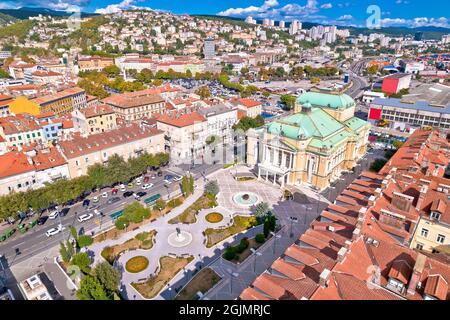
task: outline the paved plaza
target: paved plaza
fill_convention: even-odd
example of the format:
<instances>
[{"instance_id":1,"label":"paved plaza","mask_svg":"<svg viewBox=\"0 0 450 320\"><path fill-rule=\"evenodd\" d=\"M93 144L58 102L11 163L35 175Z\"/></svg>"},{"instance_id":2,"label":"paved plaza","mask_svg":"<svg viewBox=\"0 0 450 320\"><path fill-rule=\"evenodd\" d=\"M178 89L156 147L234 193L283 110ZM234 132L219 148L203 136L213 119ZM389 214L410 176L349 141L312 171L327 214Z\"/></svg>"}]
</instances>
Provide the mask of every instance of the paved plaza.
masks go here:
<instances>
[{"instance_id":1,"label":"paved plaza","mask_svg":"<svg viewBox=\"0 0 450 320\"><path fill-rule=\"evenodd\" d=\"M168 255L174 256L191 255L195 259L172 279L165 289L160 292L154 299L171 299L193 276L200 268L208 265L224 279L217 284L218 289L230 280L226 277L228 270L232 269L241 273L235 288L231 291L226 291L230 295L234 295L241 289L238 285L246 286L255 278L257 273L263 271L263 266L268 265L289 245L295 240L290 234L298 235L303 233L311 221L316 217L318 213L311 200L304 204L283 200L280 188L271 184L262 183L256 179L248 181L238 181L234 179L235 168L219 170L206 178L210 180L217 180L220 186L220 191L217 197L218 207L201 210L197 215L197 222L190 224L168 224L169 220L177 216L202 196L206 179L197 180L197 189L183 204L164 216L135 230L123 234L117 239L104 241L90 246L89 250L93 256L96 263L104 260L100 252L106 247L121 244L134 237L140 232L155 230L154 245L150 250L137 249L128 251L122 254L116 262L116 266L122 271L121 292L128 299L145 299L132 287L130 283L142 281L156 272L159 267L159 258ZM238 267L222 259L221 254L224 248L239 241L244 237L253 237L258 233L262 233L262 226L258 226L224 240L211 248L206 248L206 237L202 234L209 227L217 228L226 227L232 224L234 215L249 215L254 213L255 205L249 206L239 205L233 201L233 196L240 192L256 194L258 199L256 203L267 202L273 210L278 219L278 223L282 228L278 237L274 237L258 250L261 252L256 273L250 263L251 257ZM144 271L137 273L130 273L125 270L124 266L131 257L143 255L149 260L149 265ZM177 227L183 232L188 233L192 238L188 244L179 247L170 245L168 238L175 233ZM218 223L208 223L204 217L211 212L217 212L222 214L224 218ZM226 297L213 293L218 290L214 289L207 296L211 298L223 298ZM291 219L292 215L298 218L295 224ZM246 170L244 165L240 170ZM271 241L278 242L271 245Z\"/></svg>"}]
</instances>

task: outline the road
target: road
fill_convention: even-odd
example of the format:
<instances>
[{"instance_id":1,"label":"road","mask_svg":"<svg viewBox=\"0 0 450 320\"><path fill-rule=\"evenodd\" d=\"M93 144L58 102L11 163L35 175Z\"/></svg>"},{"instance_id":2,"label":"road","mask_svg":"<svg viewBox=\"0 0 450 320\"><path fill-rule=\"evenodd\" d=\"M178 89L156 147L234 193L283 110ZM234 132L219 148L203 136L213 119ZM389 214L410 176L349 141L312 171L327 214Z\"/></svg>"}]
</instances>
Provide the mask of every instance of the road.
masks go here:
<instances>
[{"instance_id":1,"label":"road","mask_svg":"<svg viewBox=\"0 0 450 320\"><path fill-rule=\"evenodd\" d=\"M368 60L364 59L356 62L352 64L351 65L349 70L346 70L349 74L353 83L353 84L345 93L355 99L363 92L368 85L368 84L365 78L360 76L360 75L365 67L367 61Z\"/></svg>"},{"instance_id":2,"label":"road","mask_svg":"<svg viewBox=\"0 0 450 320\"><path fill-rule=\"evenodd\" d=\"M25 260L50 248L57 245L60 241L68 239L70 236L69 226L74 226L78 230L83 229L85 234L98 233L110 227L114 223L109 215L122 209L128 204L136 200L132 196L125 199L120 191L116 196L120 197L122 201L112 204L108 204L107 201L110 197L110 189L105 188L99 192L88 197L90 199L102 192L107 191L109 196L106 198L100 198L98 210L104 214L104 217L94 215L93 219L80 223L76 217L87 212L82 206L82 203L77 203L71 207L67 215L63 217L59 217L53 220L49 220L43 225L34 227L32 230L22 235L16 236L5 242L0 247L0 252L8 262L9 268L15 264ZM175 182L171 183L167 189L162 177L157 177L149 181L155 185L150 190L145 190L148 194L142 198L144 199L159 193L164 199L169 193L172 194L180 189L179 183ZM196 179L202 176L203 171L207 174L222 168L223 164L211 165L204 164L202 165L197 165L190 171ZM66 229L54 236L49 238L45 235L46 231L57 226L60 222ZM179 174L189 170L190 165L181 165L176 171L172 168L164 169L165 172ZM140 191L141 186L135 186L131 191ZM16 255L16 248L20 253Z\"/></svg>"}]
</instances>

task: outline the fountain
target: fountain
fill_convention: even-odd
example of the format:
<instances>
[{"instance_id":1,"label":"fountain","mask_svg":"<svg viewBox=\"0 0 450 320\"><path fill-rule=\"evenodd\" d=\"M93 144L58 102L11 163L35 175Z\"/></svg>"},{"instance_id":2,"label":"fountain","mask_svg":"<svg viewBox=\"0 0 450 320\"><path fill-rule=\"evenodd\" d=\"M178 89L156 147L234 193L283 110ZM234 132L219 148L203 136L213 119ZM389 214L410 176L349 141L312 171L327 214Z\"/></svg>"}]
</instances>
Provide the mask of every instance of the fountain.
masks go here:
<instances>
[{"instance_id":1,"label":"fountain","mask_svg":"<svg viewBox=\"0 0 450 320\"><path fill-rule=\"evenodd\" d=\"M192 242L192 236L189 232L183 231L181 231L179 227L177 227L175 232L171 233L168 237L168 243L173 247L184 247L188 245Z\"/></svg>"},{"instance_id":2,"label":"fountain","mask_svg":"<svg viewBox=\"0 0 450 320\"><path fill-rule=\"evenodd\" d=\"M256 204L259 200L259 198L256 194L249 192L239 192L233 196L233 202L240 206L249 207Z\"/></svg>"}]
</instances>

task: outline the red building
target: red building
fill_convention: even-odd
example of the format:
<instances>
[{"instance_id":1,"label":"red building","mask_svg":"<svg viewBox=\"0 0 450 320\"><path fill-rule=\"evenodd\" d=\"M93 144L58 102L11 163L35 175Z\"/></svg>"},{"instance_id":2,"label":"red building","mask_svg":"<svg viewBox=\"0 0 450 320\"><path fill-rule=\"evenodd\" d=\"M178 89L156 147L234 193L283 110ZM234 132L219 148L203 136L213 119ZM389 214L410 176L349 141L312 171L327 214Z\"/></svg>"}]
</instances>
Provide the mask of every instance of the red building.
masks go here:
<instances>
[{"instance_id":1,"label":"red building","mask_svg":"<svg viewBox=\"0 0 450 320\"><path fill-rule=\"evenodd\" d=\"M389 94L389 95L398 93L399 91L403 89L407 89L410 87L411 79L411 75L409 74L404 74L398 73L384 78L383 80L382 87L382 91L387 94Z\"/></svg>"}]
</instances>

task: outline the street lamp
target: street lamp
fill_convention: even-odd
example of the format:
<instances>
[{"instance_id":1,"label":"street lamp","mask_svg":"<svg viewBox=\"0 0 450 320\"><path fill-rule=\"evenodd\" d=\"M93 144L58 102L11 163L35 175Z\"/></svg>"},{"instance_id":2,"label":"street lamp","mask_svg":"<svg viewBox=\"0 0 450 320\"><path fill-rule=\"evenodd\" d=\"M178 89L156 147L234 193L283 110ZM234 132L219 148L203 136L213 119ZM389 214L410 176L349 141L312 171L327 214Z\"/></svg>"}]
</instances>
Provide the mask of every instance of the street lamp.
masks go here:
<instances>
[{"instance_id":1,"label":"street lamp","mask_svg":"<svg viewBox=\"0 0 450 320\"><path fill-rule=\"evenodd\" d=\"M253 270L255 274L256 272L256 261L257 257L262 255L261 253L256 251L254 248L250 248L250 249L254 256L254 261Z\"/></svg>"},{"instance_id":2,"label":"street lamp","mask_svg":"<svg viewBox=\"0 0 450 320\"><path fill-rule=\"evenodd\" d=\"M281 238L281 235L277 235L272 231L270 231L270 234L274 237L273 250L273 255L275 255L276 240Z\"/></svg>"},{"instance_id":3,"label":"street lamp","mask_svg":"<svg viewBox=\"0 0 450 320\"><path fill-rule=\"evenodd\" d=\"M296 224L298 221L297 217L291 217L293 216L289 217L290 221L291 221L290 226L290 236L292 239L293 235L293 225L294 221Z\"/></svg>"},{"instance_id":4,"label":"street lamp","mask_svg":"<svg viewBox=\"0 0 450 320\"><path fill-rule=\"evenodd\" d=\"M233 273L231 269L227 269L228 274L229 272L230 278L230 295L232 295L232 287L233 277L238 277L239 275L238 273L234 272Z\"/></svg>"}]
</instances>

